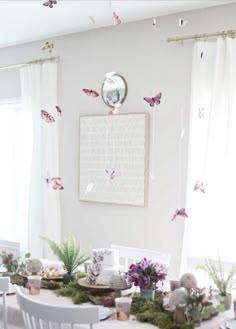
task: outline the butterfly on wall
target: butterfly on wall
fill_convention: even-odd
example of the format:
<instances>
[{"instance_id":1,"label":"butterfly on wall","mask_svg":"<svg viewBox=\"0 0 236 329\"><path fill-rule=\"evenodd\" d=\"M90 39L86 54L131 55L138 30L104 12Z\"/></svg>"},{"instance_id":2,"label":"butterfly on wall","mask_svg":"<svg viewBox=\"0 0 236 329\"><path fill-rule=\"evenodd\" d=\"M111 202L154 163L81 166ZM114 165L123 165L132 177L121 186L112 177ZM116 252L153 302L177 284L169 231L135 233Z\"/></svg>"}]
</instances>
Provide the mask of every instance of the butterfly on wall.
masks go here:
<instances>
[{"instance_id":1,"label":"butterfly on wall","mask_svg":"<svg viewBox=\"0 0 236 329\"><path fill-rule=\"evenodd\" d=\"M62 112L59 106L56 106L57 114L58 121L59 119L60 121Z\"/></svg>"},{"instance_id":2,"label":"butterfly on wall","mask_svg":"<svg viewBox=\"0 0 236 329\"><path fill-rule=\"evenodd\" d=\"M104 169L105 173L107 174L110 179L115 179L113 178L117 177L117 173L116 170L112 170Z\"/></svg>"},{"instance_id":3,"label":"butterfly on wall","mask_svg":"<svg viewBox=\"0 0 236 329\"><path fill-rule=\"evenodd\" d=\"M56 121L55 120L54 117L47 112L48 111L42 110L41 111L41 117L44 121L48 123L52 123Z\"/></svg>"},{"instance_id":4,"label":"butterfly on wall","mask_svg":"<svg viewBox=\"0 0 236 329\"><path fill-rule=\"evenodd\" d=\"M61 178L59 177L54 177L50 178L48 175L45 179L46 182L48 187L50 187L55 190L64 190L64 188L61 184Z\"/></svg>"},{"instance_id":5,"label":"butterfly on wall","mask_svg":"<svg viewBox=\"0 0 236 329\"><path fill-rule=\"evenodd\" d=\"M203 182L201 182L197 181L195 184L193 189L194 191L199 190L203 193L205 193L205 189L203 185Z\"/></svg>"},{"instance_id":6,"label":"butterfly on wall","mask_svg":"<svg viewBox=\"0 0 236 329\"><path fill-rule=\"evenodd\" d=\"M188 218L188 216L186 212L185 208L180 208L182 209L176 209L176 210L171 220L172 221L174 221L178 215L179 216L180 216L184 218Z\"/></svg>"},{"instance_id":7,"label":"butterfly on wall","mask_svg":"<svg viewBox=\"0 0 236 329\"><path fill-rule=\"evenodd\" d=\"M178 23L179 27L185 27L187 25L188 21L188 20L183 18L179 18L179 22Z\"/></svg>"},{"instance_id":8,"label":"butterfly on wall","mask_svg":"<svg viewBox=\"0 0 236 329\"><path fill-rule=\"evenodd\" d=\"M97 91L87 89L83 88L85 89L82 89L84 93L88 96L90 96L94 97L94 98L99 96L99 93L95 92Z\"/></svg>"},{"instance_id":9,"label":"butterfly on wall","mask_svg":"<svg viewBox=\"0 0 236 329\"><path fill-rule=\"evenodd\" d=\"M121 21L118 15L114 12L113 13L113 25L116 26L122 23L121 22Z\"/></svg>"},{"instance_id":10,"label":"butterfly on wall","mask_svg":"<svg viewBox=\"0 0 236 329\"><path fill-rule=\"evenodd\" d=\"M156 96L152 97L144 97L144 100L152 107L154 107L154 105L158 105L160 104L160 100L162 95L162 93L158 93Z\"/></svg>"},{"instance_id":11,"label":"butterfly on wall","mask_svg":"<svg viewBox=\"0 0 236 329\"><path fill-rule=\"evenodd\" d=\"M54 45L52 42L51 44L48 42L46 42L42 48L43 52L44 51L48 50L50 54L53 50L54 46Z\"/></svg>"},{"instance_id":12,"label":"butterfly on wall","mask_svg":"<svg viewBox=\"0 0 236 329\"><path fill-rule=\"evenodd\" d=\"M53 6L57 4L57 0L50 0L45 2L44 1L43 5L49 7L49 8L53 8Z\"/></svg>"},{"instance_id":13,"label":"butterfly on wall","mask_svg":"<svg viewBox=\"0 0 236 329\"><path fill-rule=\"evenodd\" d=\"M157 23L155 18L153 18L153 23L152 24L154 31L156 28L156 23Z\"/></svg>"},{"instance_id":14,"label":"butterfly on wall","mask_svg":"<svg viewBox=\"0 0 236 329\"><path fill-rule=\"evenodd\" d=\"M114 104L114 108L110 111L109 112L108 114L110 115L119 114L119 108L120 108L122 104L119 102L118 102Z\"/></svg>"}]
</instances>

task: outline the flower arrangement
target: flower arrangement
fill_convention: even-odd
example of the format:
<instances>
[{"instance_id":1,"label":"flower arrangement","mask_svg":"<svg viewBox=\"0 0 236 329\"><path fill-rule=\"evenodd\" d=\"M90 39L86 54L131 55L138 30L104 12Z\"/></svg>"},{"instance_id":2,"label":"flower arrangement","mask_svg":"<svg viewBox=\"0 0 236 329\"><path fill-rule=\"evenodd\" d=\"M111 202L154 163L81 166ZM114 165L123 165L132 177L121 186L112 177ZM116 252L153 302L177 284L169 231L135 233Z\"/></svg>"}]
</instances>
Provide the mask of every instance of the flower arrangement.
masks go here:
<instances>
[{"instance_id":1,"label":"flower arrangement","mask_svg":"<svg viewBox=\"0 0 236 329\"><path fill-rule=\"evenodd\" d=\"M13 253L12 252L8 252L4 250L0 252L0 258L2 259L2 263L6 269L8 273L15 273L19 268L23 266L24 259L22 261L20 257L16 258L15 258ZM25 254L25 259L29 258L31 255L32 254L29 253Z\"/></svg>"},{"instance_id":2,"label":"flower arrangement","mask_svg":"<svg viewBox=\"0 0 236 329\"><path fill-rule=\"evenodd\" d=\"M131 265L128 271L125 275L129 282L130 283L134 283L135 286L139 286L140 288L153 289L153 291L156 287L157 282L159 281L163 282L165 280L167 273L167 268L162 264L156 263L152 261L145 258L144 257L141 261Z\"/></svg>"}]
</instances>

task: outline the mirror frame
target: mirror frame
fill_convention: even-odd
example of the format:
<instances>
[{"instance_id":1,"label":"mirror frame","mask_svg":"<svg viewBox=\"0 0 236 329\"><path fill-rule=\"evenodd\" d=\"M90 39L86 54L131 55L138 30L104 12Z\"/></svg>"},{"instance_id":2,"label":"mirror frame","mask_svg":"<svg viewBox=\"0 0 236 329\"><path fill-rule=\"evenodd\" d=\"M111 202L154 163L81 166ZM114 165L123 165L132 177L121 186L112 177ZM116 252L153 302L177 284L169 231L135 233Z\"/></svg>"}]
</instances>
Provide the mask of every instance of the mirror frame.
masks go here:
<instances>
[{"instance_id":1,"label":"mirror frame","mask_svg":"<svg viewBox=\"0 0 236 329\"><path fill-rule=\"evenodd\" d=\"M114 74L111 78L114 76L117 76L121 78L124 84L125 88L124 96L121 102L121 104L123 104L127 96L128 90L128 86L126 81L124 77L119 74ZM106 81L106 79L105 79L102 85L101 91L102 97L103 100L106 105L111 108L114 108L114 106L107 104L107 103L104 97L103 92L104 85Z\"/></svg>"}]
</instances>

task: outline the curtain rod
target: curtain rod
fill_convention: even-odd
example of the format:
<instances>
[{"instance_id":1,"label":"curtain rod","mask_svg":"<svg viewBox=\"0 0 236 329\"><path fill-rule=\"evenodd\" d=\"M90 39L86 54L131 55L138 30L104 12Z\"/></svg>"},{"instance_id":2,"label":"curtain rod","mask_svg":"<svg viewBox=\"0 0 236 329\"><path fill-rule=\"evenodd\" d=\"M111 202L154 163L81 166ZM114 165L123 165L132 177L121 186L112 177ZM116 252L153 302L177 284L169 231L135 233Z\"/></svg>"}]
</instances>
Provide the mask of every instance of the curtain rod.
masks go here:
<instances>
[{"instance_id":1,"label":"curtain rod","mask_svg":"<svg viewBox=\"0 0 236 329\"><path fill-rule=\"evenodd\" d=\"M204 40L208 38L214 37L218 37L221 36L225 38L225 37L229 36L233 38L235 37L236 31L236 30L227 30L229 31L214 32L210 33L198 34L187 36L178 37L170 38L169 38L165 41L170 42L177 42L186 40L190 40L194 39L195 40L199 40L203 39Z\"/></svg>"},{"instance_id":2,"label":"curtain rod","mask_svg":"<svg viewBox=\"0 0 236 329\"><path fill-rule=\"evenodd\" d=\"M53 57L42 59L38 59L31 61L19 63L11 65L8 65L0 67L0 70L9 69L17 67L21 67L26 65L35 64L41 63L49 61L49 62L58 60L59 62L60 58L58 55L57 57Z\"/></svg>"}]
</instances>

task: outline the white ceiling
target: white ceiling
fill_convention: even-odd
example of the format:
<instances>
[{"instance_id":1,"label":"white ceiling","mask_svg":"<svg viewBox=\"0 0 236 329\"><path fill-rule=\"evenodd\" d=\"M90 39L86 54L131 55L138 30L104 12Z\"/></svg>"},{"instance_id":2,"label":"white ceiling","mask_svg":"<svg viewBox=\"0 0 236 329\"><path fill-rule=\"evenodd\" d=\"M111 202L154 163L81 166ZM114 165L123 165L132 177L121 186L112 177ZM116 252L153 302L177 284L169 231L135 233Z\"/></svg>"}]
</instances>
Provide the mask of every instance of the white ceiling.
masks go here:
<instances>
[{"instance_id":1,"label":"white ceiling","mask_svg":"<svg viewBox=\"0 0 236 329\"><path fill-rule=\"evenodd\" d=\"M112 26L112 16L113 10L119 16L123 23L146 19L189 10L214 6L235 2L235 0L230 0L192 1L188 0L182 1L136 0L112 0L80 1L58 0L58 3L52 8L46 7L41 4L47 0L35 0L21 1L0 1L0 47L4 47L17 44L43 39L48 39L55 36L93 29L108 26ZM89 16L93 17L90 20Z\"/></svg>"}]
</instances>

